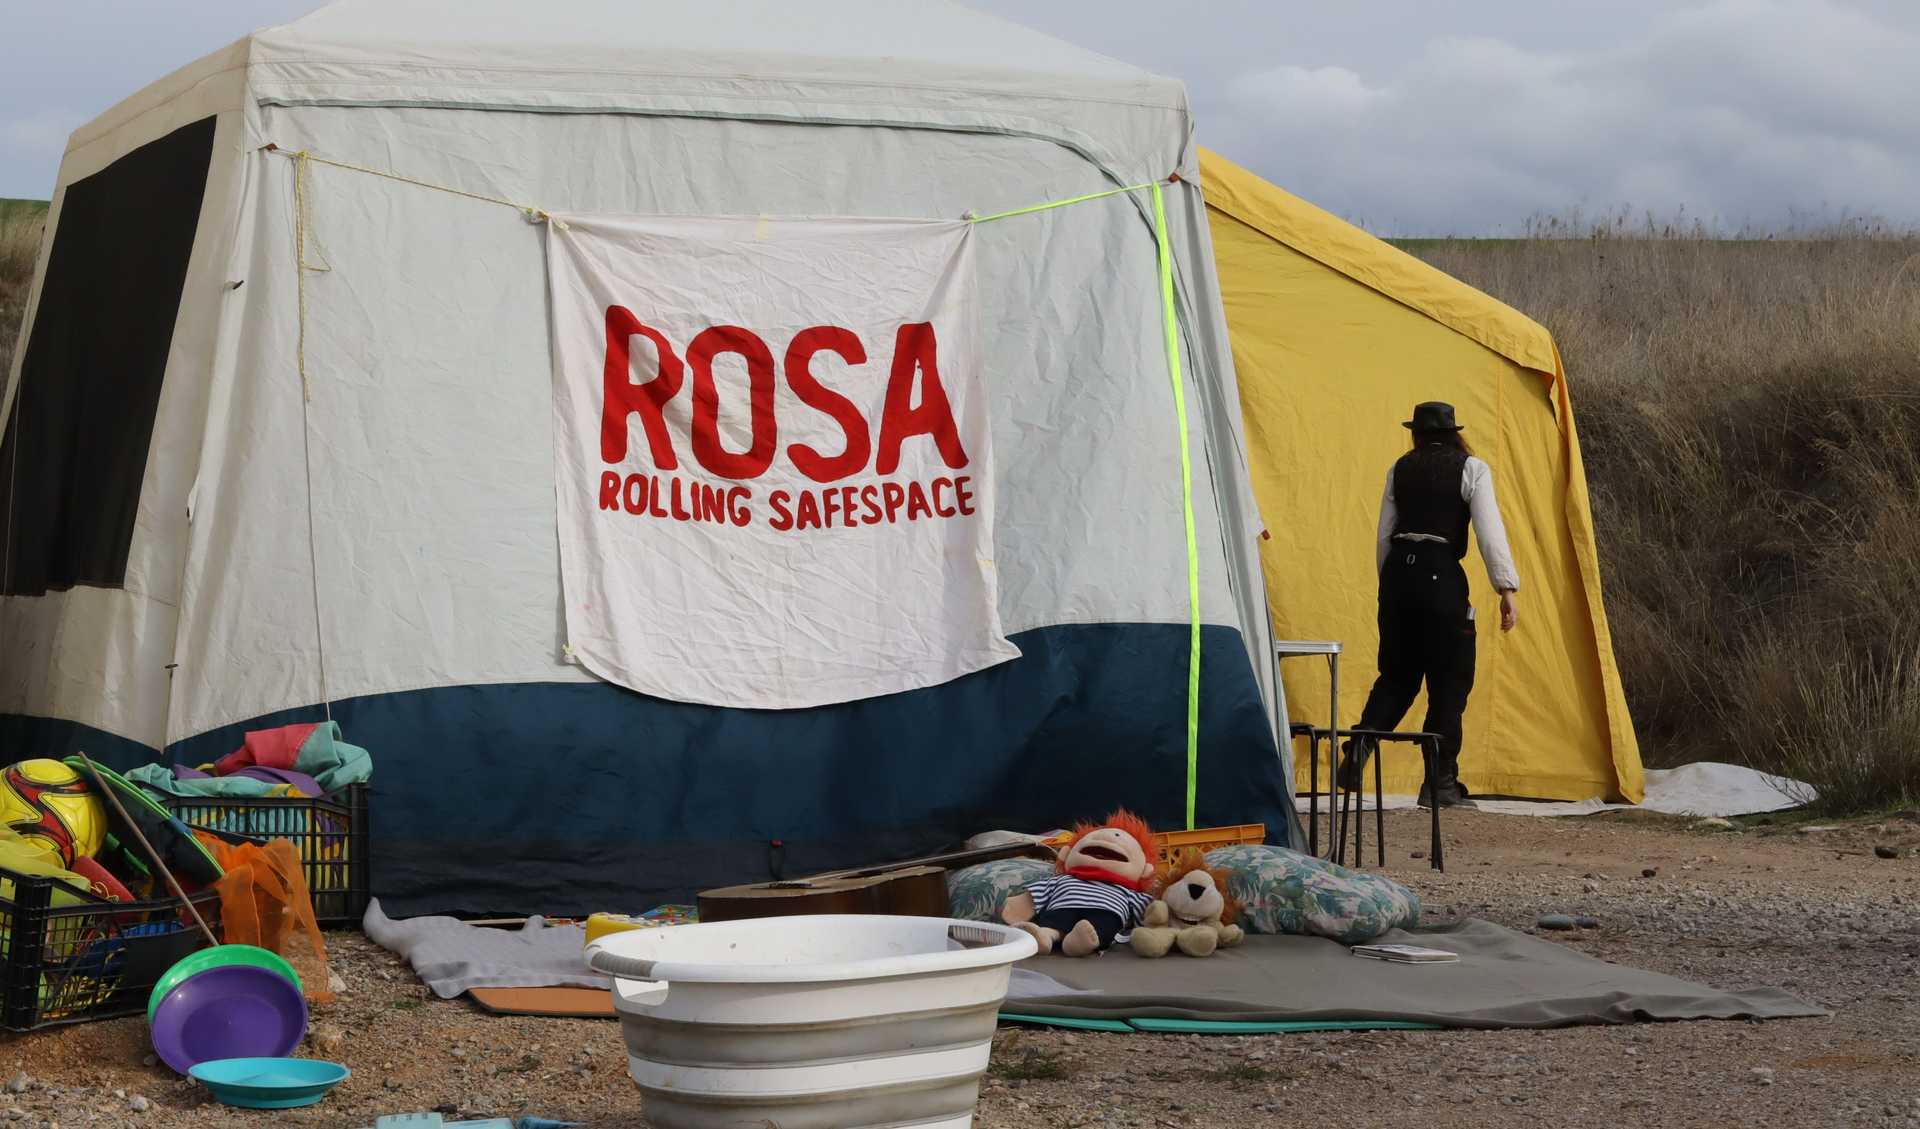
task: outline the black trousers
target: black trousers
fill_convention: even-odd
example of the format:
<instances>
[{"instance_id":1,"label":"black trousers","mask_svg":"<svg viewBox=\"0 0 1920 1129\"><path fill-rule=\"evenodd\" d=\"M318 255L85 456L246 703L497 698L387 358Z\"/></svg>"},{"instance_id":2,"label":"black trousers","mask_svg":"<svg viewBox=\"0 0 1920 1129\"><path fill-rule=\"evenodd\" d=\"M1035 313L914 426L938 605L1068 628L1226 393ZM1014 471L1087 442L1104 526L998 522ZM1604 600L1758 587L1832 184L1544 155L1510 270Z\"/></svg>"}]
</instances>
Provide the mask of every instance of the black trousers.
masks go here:
<instances>
[{"instance_id":1,"label":"black trousers","mask_svg":"<svg viewBox=\"0 0 1920 1129\"><path fill-rule=\"evenodd\" d=\"M1380 578L1378 675L1360 719L1360 729L1396 730L1424 684L1429 698L1424 730L1439 735L1440 778L1455 780L1462 741L1462 719L1475 677L1476 635L1465 572L1450 546L1436 543L1394 541Z\"/></svg>"},{"instance_id":2,"label":"black trousers","mask_svg":"<svg viewBox=\"0 0 1920 1129\"><path fill-rule=\"evenodd\" d=\"M1044 911L1037 914L1032 920L1033 924L1059 932L1063 937L1074 929L1082 919L1092 924L1099 939L1099 949L1103 951L1111 947L1126 923L1120 915L1114 912L1095 908L1070 908Z\"/></svg>"}]
</instances>

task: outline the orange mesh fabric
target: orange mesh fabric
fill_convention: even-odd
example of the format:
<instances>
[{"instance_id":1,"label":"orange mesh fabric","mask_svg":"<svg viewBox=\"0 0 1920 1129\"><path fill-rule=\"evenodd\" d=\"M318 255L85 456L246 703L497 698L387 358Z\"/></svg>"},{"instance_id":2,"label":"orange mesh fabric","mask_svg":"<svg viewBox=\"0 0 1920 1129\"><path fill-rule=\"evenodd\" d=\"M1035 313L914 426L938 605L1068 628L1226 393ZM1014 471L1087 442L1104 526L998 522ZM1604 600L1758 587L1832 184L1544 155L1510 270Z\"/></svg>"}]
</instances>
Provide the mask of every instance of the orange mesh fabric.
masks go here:
<instances>
[{"instance_id":1,"label":"orange mesh fabric","mask_svg":"<svg viewBox=\"0 0 1920 1129\"><path fill-rule=\"evenodd\" d=\"M216 886L221 899L222 930L224 943L253 945L280 954L296 969L308 1001L319 1004L331 1003L330 974L322 935L316 920L300 859L293 843L279 837L262 846L251 844L232 845L197 830L196 837L209 849L226 873Z\"/></svg>"}]
</instances>

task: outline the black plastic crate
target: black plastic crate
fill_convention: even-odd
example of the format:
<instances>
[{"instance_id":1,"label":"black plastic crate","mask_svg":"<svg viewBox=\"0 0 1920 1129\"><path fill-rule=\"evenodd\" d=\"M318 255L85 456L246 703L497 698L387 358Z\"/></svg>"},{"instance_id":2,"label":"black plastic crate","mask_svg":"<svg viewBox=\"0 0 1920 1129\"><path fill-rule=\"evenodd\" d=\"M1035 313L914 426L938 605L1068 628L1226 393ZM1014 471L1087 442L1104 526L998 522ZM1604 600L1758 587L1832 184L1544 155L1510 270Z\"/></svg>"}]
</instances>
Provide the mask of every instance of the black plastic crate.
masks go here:
<instances>
[{"instance_id":1,"label":"black plastic crate","mask_svg":"<svg viewBox=\"0 0 1920 1129\"><path fill-rule=\"evenodd\" d=\"M356 784L332 798L280 798L162 797L172 814L190 827L228 838L263 842L276 838L289 839L300 856L318 924L325 928L359 928L363 918L370 892L368 785Z\"/></svg>"},{"instance_id":2,"label":"black plastic crate","mask_svg":"<svg viewBox=\"0 0 1920 1129\"><path fill-rule=\"evenodd\" d=\"M70 894L75 888L51 877L22 875L0 868L12 896L0 899L0 1027L19 1031L144 1013L153 988L167 971L183 957L207 946L207 940L177 899L114 903L56 904L56 889ZM211 888L190 898L217 937L220 929L220 898Z\"/></svg>"}]
</instances>

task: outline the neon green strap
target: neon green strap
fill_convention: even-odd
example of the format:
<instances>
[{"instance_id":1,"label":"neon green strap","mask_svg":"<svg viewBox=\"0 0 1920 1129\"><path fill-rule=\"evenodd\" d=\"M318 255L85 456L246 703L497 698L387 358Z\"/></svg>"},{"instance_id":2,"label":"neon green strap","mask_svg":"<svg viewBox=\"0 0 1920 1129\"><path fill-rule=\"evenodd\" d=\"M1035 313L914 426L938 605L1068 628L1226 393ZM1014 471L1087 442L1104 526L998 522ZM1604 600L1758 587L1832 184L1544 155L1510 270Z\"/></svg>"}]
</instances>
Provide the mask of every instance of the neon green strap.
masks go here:
<instances>
[{"instance_id":1,"label":"neon green strap","mask_svg":"<svg viewBox=\"0 0 1920 1129\"><path fill-rule=\"evenodd\" d=\"M978 223L1034 213L1151 188L1153 195L1158 264L1168 367L1178 425L1187 562L1190 632L1187 689L1187 721L1186 828L1192 830L1196 824L1201 644L1201 614L1199 561L1196 533L1188 418L1185 403L1172 261L1162 187L1160 181L1109 190L968 219Z\"/></svg>"},{"instance_id":2,"label":"neon green strap","mask_svg":"<svg viewBox=\"0 0 1920 1129\"><path fill-rule=\"evenodd\" d=\"M1034 213L1151 188L1159 189L1156 183L1133 185L1025 207L979 217L967 216L972 223L980 223Z\"/></svg>"},{"instance_id":3,"label":"neon green strap","mask_svg":"<svg viewBox=\"0 0 1920 1129\"><path fill-rule=\"evenodd\" d=\"M1185 403L1172 263L1162 187L1155 182L1153 192L1167 360L1178 424L1190 611L1190 643L1188 676L1186 826L1190 830L1195 827L1199 722L1201 643L1201 621L1200 584L1188 419Z\"/></svg>"}]
</instances>

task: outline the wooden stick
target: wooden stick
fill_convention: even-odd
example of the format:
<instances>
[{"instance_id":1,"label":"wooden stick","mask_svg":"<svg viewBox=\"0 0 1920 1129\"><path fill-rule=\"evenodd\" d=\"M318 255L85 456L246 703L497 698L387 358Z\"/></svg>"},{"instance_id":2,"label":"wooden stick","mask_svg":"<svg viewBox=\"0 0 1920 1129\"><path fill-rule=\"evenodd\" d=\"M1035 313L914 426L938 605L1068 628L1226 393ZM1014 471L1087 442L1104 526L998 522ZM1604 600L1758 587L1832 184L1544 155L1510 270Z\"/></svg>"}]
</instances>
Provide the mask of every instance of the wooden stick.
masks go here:
<instances>
[{"instance_id":1,"label":"wooden stick","mask_svg":"<svg viewBox=\"0 0 1920 1129\"><path fill-rule=\"evenodd\" d=\"M78 756L86 766L96 785L111 803L153 864L157 868L176 897L181 900L211 945L218 947L220 942L148 840L122 804L117 794L105 781L94 764L83 751Z\"/></svg>"}]
</instances>

